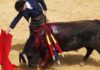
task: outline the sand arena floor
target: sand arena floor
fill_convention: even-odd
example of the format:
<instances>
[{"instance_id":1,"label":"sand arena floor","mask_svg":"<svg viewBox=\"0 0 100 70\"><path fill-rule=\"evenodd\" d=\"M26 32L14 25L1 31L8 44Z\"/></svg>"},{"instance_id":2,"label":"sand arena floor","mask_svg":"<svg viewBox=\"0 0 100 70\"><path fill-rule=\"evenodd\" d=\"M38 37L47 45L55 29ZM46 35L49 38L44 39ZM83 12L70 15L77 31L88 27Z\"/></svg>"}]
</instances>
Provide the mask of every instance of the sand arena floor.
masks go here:
<instances>
[{"instance_id":1,"label":"sand arena floor","mask_svg":"<svg viewBox=\"0 0 100 70\"><path fill-rule=\"evenodd\" d=\"M100 19L100 0L45 0L46 3L48 8L48 12L47 16L49 20L49 22L59 22L61 21L65 22L70 21L85 20L90 19L88 20L96 19ZM91 56L88 60L85 66L81 67L80 67L79 63L83 56L85 55L86 51L84 48L81 49L76 52L74 51L63 53L65 54L65 58L61 59L61 63L62 65L60 66L56 64L53 65L47 68L46 70L100 70L100 55L95 51L93 52ZM15 29L11 31L11 34L13 34L13 38L11 51L9 57L12 63L17 64L19 68L17 69L22 70L37 70L35 69L31 69L24 65L20 65L19 61L18 60L18 55L21 51L22 50L25 43L28 37L29 32L28 31L28 25L29 25L25 19L23 17L20 22L18 24ZM8 28L9 25L13 19L16 15L17 13L14 8L14 4L16 0L0 0L0 27L4 29L4 30Z\"/></svg>"}]
</instances>

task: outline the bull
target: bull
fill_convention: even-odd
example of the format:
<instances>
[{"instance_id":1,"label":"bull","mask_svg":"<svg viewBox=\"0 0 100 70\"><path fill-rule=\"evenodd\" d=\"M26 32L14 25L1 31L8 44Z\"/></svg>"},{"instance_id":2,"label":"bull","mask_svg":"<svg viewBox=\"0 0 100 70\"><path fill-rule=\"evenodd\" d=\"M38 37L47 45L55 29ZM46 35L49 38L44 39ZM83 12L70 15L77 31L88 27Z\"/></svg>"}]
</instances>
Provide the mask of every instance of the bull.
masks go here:
<instances>
[{"instance_id":1,"label":"bull","mask_svg":"<svg viewBox=\"0 0 100 70\"><path fill-rule=\"evenodd\" d=\"M81 21L77 21L63 22L59 22L49 23L47 24L52 31L52 32L54 36L58 42L62 51L66 52L71 51L77 50L84 47L84 49L85 47L87 51L85 56L84 56L82 60L83 60L83 62L87 61L87 60L93 51L94 50L96 50L99 54L100 52L100 20L79 20ZM42 44L39 44L39 46L37 50L36 47L34 47L33 56L31 59L35 61L33 62L36 63L37 59L39 59L40 56L42 61L41 65L43 69L44 69L44 68L48 63L51 60L50 51L49 51L47 42L45 38L45 33L43 36L42 34L44 44L40 43ZM25 56L25 54L24 50L21 54L20 52L20 58L22 58L24 62L30 65L31 64L30 57L27 55L26 54L27 59L24 58L23 53ZM30 39L34 38L35 37L31 36ZM33 41L34 40L29 41L32 43Z\"/></svg>"}]
</instances>

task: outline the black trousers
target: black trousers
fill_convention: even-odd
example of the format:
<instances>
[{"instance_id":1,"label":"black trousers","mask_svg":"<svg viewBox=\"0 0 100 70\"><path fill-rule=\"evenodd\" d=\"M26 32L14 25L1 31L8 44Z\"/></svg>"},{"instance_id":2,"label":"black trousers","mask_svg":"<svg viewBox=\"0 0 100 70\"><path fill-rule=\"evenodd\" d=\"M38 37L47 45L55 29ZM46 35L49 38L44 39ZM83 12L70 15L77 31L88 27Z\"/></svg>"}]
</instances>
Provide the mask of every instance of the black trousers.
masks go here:
<instances>
[{"instance_id":1,"label":"black trousers","mask_svg":"<svg viewBox=\"0 0 100 70\"><path fill-rule=\"evenodd\" d=\"M36 48L35 50L34 45L36 34L35 30L39 28L41 24L45 23L46 19L44 15L42 16L41 16L39 20L36 20L32 19L32 20L29 27L30 33L29 37L24 47L22 52L31 57L35 55L32 54L36 53Z\"/></svg>"}]
</instances>

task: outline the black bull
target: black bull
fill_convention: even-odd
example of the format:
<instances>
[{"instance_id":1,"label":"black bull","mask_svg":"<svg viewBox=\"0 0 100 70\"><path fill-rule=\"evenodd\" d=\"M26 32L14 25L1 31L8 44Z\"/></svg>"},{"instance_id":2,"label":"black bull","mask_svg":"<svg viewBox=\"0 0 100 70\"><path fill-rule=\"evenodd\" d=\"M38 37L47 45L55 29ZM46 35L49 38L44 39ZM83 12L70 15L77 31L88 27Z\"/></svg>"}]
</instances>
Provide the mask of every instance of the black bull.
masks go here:
<instances>
[{"instance_id":1,"label":"black bull","mask_svg":"<svg viewBox=\"0 0 100 70\"><path fill-rule=\"evenodd\" d=\"M82 20L80 21L63 22L56 22L48 24L48 25L52 30L52 32L54 36L58 42L61 48L64 52L76 50L81 48L84 47L86 48L87 52L83 59L83 61L86 61L92 52L94 50L95 50L100 53L100 21L98 20ZM40 44L37 51L36 52L36 47L34 47L34 51L32 51L32 55L33 57L31 59L34 60L34 64L36 62L38 58L37 57L36 59L37 55L38 52L43 62L42 61L42 65L44 65L45 66L51 58L49 57L51 57L48 47L47 43L43 43L45 44ZM44 41L46 41L45 36L43 37ZM32 42L29 44L33 43L33 40L29 41ZM34 36L32 37L30 37L30 39L34 38ZM29 62L31 60L29 59L28 59ZM23 51L23 53L27 53L25 52ZM45 45L45 47L42 46ZM28 63L31 64L31 62ZM28 48L23 48L26 49Z\"/></svg>"}]
</instances>

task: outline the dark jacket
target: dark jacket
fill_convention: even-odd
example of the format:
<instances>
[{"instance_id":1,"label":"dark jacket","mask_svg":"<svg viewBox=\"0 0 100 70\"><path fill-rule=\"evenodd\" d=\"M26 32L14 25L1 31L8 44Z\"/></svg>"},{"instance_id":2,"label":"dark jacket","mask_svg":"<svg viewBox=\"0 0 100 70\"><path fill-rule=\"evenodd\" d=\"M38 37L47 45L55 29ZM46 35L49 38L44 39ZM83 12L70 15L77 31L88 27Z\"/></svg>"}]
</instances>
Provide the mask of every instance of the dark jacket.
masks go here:
<instances>
[{"instance_id":1,"label":"dark jacket","mask_svg":"<svg viewBox=\"0 0 100 70\"><path fill-rule=\"evenodd\" d=\"M44 3L44 0L27 0L27 2L29 2L31 6L33 9L27 9L25 11L22 11L17 14L17 16L14 19L10 25L10 28L14 28L20 19L22 18L23 15L26 20L29 21L29 18L34 18L42 14L43 14L43 9L45 11L47 10L46 4ZM39 3L41 3L39 4ZM40 4L41 4L41 5Z\"/></svg>"}]
</instances>

